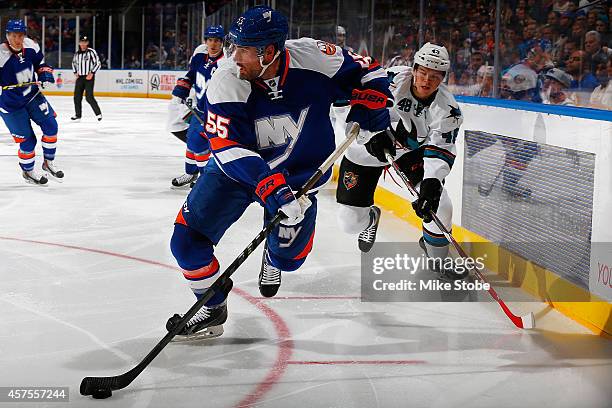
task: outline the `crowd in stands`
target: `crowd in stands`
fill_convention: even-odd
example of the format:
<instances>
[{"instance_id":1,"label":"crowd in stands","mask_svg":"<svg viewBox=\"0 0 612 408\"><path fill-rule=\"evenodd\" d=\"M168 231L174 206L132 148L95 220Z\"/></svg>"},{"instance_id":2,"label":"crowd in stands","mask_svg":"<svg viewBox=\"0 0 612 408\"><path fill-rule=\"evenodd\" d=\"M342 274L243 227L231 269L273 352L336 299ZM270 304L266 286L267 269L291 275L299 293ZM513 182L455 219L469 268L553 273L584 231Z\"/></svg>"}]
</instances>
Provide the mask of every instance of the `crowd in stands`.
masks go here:
<instances>
[{"instance_id":1,"label":"crowd in stands","mask_svg":"<svg viewBox=\"0 0 612 408\"><path fill-rule=\"evenodd\" d=\"M523 100L553 104L583 106L612 110L612 86L607 86L612 75L612 40L611 36L612 0L509 0L503 2L500 31L500 88L497 93L500 98ZM456 94L491 97L495 94L493 86L495 43L495 0L478 0L455 2L442 0L431 3L426 18L424 40L446 45L451 57L451 70L448 76L448 84ZM386 65L411 65L413 53L417 47L418 39L414 28L397 33L392 44L396 50L395 55L385 61ZM412 28L418 27L418 12L415 19L409 19L403 24Z\"/></svg>"},{"instance_id":2,"label":"crowd in stands","mask_svg":"<svg viewBox=\"0 0 612 408\"><path fill-rule=\"evenodd\" d=\"M425 9L423 40L445 45L451 55L451 68L446 81L455 94L513 99L554 104L583 106L612 109L612 86L608 85L612 72L612 0L506 0L502 2L499 49L499 89L494 89L496 0L427 0ZM346 30L346 46L360 53L374 54L385 66L410 65L419 42L419 2L407 0L403 2L376 0L372 19L370 0L340 1L339 12L334 2L316 2L315 15L311 16L311 2L293 2L277 0L277 8L289 15L290 4L294 3L291 37L310 36L336 42L338 24ZM202 23L194 5L169 2L159 2L145 6L144 47L141 41L141 24L130 24L126 36L124 63L127 69L185 69L194 50L201 41ZM62 37L62 52L72 53L76 36L74 18L63 18L60 26L58 17L47 17L44 48L52 62ZM98 40L96 45L101 57L106 61L108 22L108 14L101 13L97 25ZM41 41L41 14L31 13L28 22L29 36ZM112 68L120 67L120 35L114 35L112 47ZM80 16L80 33L91 29L93 13L86 13ZM140 18L142 11L138 11L134 21ZM118 17L112 23L118 25Z\"/></svg>"}]
</instances>

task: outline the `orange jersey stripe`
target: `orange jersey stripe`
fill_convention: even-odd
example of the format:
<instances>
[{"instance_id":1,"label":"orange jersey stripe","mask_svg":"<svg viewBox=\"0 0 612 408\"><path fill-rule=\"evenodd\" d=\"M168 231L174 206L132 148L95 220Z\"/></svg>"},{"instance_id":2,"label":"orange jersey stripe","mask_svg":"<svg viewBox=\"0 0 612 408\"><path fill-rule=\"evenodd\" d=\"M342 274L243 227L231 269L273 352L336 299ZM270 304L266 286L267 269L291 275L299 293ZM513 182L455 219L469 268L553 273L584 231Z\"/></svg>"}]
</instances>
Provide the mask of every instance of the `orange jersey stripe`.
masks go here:
<instances>
[{"instance_id":1,"label":"orange jersey stripe","mask_svg":"<svg viewBox=\"0 0 612 408\"><path fill-rule=\"evenodd\" d=\"M187 226L189 226L184 218L182 211L182 207L179 211L175 220L175 224L181 224Z\"/></svg>"},{"instance_id":2,"label":"orange jersey stripe","mask_svg":"<svg viewBox=\"0 0 612 408\"><path fill-rule=\"evenodd\" d=\"M234 141L219 137L215 137L210 139L210 145L212 150L219 150L225 147L234 146L241 146L241 144Z\"/></svg>"},{"instance_id":3,"label":"orange jersey stripe","mask_svg":"<svg viewBox=\"0 0 612 408\"><path fill-rule=\"evenodd\" d=\"M35 152L26 153L19 150L18 153L18 157L22 159L29 159L35 157Z\"/></svg>"},{"instance_id":4,"label":"orange jersey stripe","mask_svg":"<svg viewBox=\"0 0 612 408\"><path fill-rule=\"evenodd\" d=\"M219 264L216 258L213 257L212 262L208 265L193 271L182 270L184 277L192 279L199 279L209 277L215 274L219 269Z\"/></svg>"},{"instance_id":5,"label":"orange jersey stripe","mask_svg":"<svg viewBox=\"0 0 612 408\"><path fill-rule=\"evenodd\" d=\"M306 257L310 252L312 248L315 232L316 231L313 231L310 238L308 243L302 252L295 257L293 258L296 260L302 259Z\"/></svg>"}]
</instances>

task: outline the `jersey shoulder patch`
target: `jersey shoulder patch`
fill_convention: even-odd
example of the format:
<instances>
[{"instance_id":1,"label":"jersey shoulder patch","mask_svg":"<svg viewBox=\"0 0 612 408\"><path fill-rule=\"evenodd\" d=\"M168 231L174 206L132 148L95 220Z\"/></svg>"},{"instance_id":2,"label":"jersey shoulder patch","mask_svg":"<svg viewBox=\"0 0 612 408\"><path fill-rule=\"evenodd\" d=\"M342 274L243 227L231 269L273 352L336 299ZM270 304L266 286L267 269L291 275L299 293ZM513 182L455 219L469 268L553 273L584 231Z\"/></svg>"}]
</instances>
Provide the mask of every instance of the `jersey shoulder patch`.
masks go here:
<instances>
[{"instance_id":1,"label":"jersey shoulder patch","mask_svg":"<svg viewBox=\"0 0 612 408\"><path fill-rule=\"evenodd\" d=\"M208 54L208 49L206 45L207 44L200 44L199 47L198 45L194 51L193 56L194 56L197 54Z\"/></svg>"},{"instance_id":2,"label":"jersey shoulder patch","mask_svg":"<svg viewBox=\"0 0 612 408\"><path fill-rule=\"evenodd\" d=\"M390 89L393 94L396 101L403 97L410 94L410 87L412 83L413 72L411 67L403 66L399 66L397 67L393 67L386 70L390 83Z\"/></svg>"},{"instance_id":3,"label":"jersey shoulder patch","mask_svg":"<svg viewBox=\"0 0 612 408\"><path fill-rule=\"evenodd\" d=\"M1 43L0 46L0 67L3 67L11 56L11 53L6 43Z\"/></svg>"},{"instance_id":4,"label":"jersey shoulder patch","mask_svg":"<svg viewBox=\"0 0 612 408\"><path fill-rule=\"evenodd\" d=\"M33 40L27 37L25 38L24 39L24 48L28 48L33 49L37 54L40 50L40 46Z\"/></svg>"},{"instance_id":5,"label":"jersey shoulder patch","mask_svg":"<svg viewBox=\"0 0 612 408\"><path fill-rule=\"evenodd\" d=\"M318 72L331 78L338 72L344 61L342 50L339 46L320 40L305 37L299 39L286 41L286 47L290 56L290 68L309 70Z\"/></svg>"},{"instance_id":6,"label":"jersey shoulder patch","mask_svg":"<svg viewBox=\"0 0 612 408\"><path fill-rule=\"evenodd\" d=\"M197 62L201 61L206 54L208 54L208 50L206 45L205 44L201 44L195 49L193 54L190 60L190 64L193 62Z\"/></svg>"},{"instance_id":7,"label":"jersey shoulder patch","mask_svg":"<svg viewBox=\"0 0 612 408\"><path fill-rule=\"evenodd\" d=\"M233 102L238 102L245 103L248 99L251 93L251 85L249 81L238 78L237 73L237 66L233 63L227 63L217 69L209 82L206 95L209 103L213 104Z\"/></svg>"}]
</instances>

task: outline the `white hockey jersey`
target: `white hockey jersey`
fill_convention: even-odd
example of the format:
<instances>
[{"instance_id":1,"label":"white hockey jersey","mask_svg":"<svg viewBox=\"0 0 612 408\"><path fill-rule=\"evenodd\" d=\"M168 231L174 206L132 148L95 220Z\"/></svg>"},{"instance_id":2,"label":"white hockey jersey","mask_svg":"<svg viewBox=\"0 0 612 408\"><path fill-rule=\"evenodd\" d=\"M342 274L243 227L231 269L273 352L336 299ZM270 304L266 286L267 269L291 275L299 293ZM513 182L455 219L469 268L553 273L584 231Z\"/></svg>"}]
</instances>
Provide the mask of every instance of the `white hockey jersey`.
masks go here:
<instances>
[{"instance_id":1,"label":"white hockey jersey","mask_svg":"<svg viewBox=\"0 0 612 408\"><path fill-rule=\"evenodd\" d=\"M441 84L436 92L426 101L419 100L411 92L412 76L412 67L392 67L387 72L391 81L391 90L393 94L395 103L391 111L391 121L396 139L403 147L397 149L396 159L410 151L422 148L424 159L424 178L436 178L442 181L449 173L453 165L456 153L455 141L463 118L457 102L452 94L445 85ZM364 145L353 143L347 151L346 157L353 162L365 166L385 166L386 163L381 162L368 153Z\"/></svg>"}]
</instances>

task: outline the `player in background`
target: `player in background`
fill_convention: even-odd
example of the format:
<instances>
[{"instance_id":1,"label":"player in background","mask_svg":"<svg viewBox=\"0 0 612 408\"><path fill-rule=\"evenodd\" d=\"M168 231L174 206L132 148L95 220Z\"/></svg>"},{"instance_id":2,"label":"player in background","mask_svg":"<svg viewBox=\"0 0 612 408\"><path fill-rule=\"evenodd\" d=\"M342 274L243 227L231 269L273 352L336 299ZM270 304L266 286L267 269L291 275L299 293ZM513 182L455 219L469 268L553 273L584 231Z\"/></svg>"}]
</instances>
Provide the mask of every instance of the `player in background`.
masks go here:
<instances>
[{"instance_id":1,"label":"player in background","mask_svg":"<svg viewBox=\"0 0 612 408\"><path fill-rule=\"evenodd\" d=\"M167 128L169 132L173 134L176 138L184 143L187 143L187 136L190 125L192 114L188 106L194 106L195 97L194 88L192 88L188 97L184 103L172 103L168 104L168 109Z\"/></svg>"},{"instance_id":2,"label":"player in background","mask_svg":"<svg viewBox=\"0 0 612 408\"><path fill-rule=\"evenodd\" d=\"M220 267L213 250L228 228L239 219L250 203L257 202L264 207L264 223L268 223L281 210L287 217L267 237L259 278L259 286L262 296L274 296L280 287L282 271L295 271L303 264L313 245L317 207L316 190L329 180L332 171L327 171L310 192L297 200L292 191L297 191L335 149L335 137L329 117L330 105L337 100L350 100L354 88L366 89L384 102L391 96L387 76L375 60L351 53L332 44L309 38L287 41L288 23L284 14L265 6L259 6L248 10L233 23L228 37L233 46L232 64L226 64L213 75L206 92L207 106L206 130L214 160L209 161L199 180L189 194L176 219L171 244L171 250L196 297L200 297L219 275ZM181 334L213 337L222 333L222 325L227 318L226 293L216 293L191 320ZM367 131L382 131L390 126L388 109L355 105L348 119L356 121ZM169 330L174 327L180 316L175 314L166 324Z\"/></svg>"},{"instance_id":3,"label":"player in background","mask_svg":"<svg viewBox=\"0 0 612 408\"><path fill-rule=\"evenodd\" d=\"M456 154L455 141L463 119L458 104L449 90L442 82L450 66L449 55L445 47L427 43L415 54L414 67L395 67L390 69L391 87L395 104L391 111L392 130L396 143L394 144L386 132L377 133L364 145L352 143L341 163L337 194L337 202L341 204L337 214L341 228L347 232L358 234L358 244L361 251L366 252L373 246L381 214L380 209L374 205L374 193L379 179L387 163L384 153L387 149L394 157L400 167L420 192L420 198L412 205L416 213L423 221L423 236L419 243L429 257L445 259L448 254L449 242L432 220L430 211L434 211L449 231L452 226L452 204L443 184L452 167ZM451 270L438 269L439 274L451 280L464 278Z\"/></svg>"},{"instance_id":4,"label":"player in background","mask_svg":"<svg viewBox=\"0 0 612 408\"><path fill-rule=\"evenodd\" d=\"M37 141L30 121L34 121L43 131L42 141L44 160L42 167L46 174L58 180L64 178L64 173L54 165L58 127L54 110L36 85L29 85L2 91L0 87L0 114L16 143L19 143L18 157L23 176L27 182L38 185L45 185L48 181L47 176L35 169L35 148ZM26 36L26 26L22 20L16 19L7 21L6 30L6 41L0 44L0 86L23 84L37 80L41 83L48 82L54 83L53 72L52 68L44 62L44 57L38 44Z\"/></svg>"},{"instance_id":5,"label":"player in background","mask_svg":"<svg viewBox=\"0 0 612 408\"><path fill-rule=\"evenodd\" d=\"M189 70L184 78L179 78L172 93L173 99L171 103L176 104L185 103L193 86L195 93L196 102L195 109L203 120L206 116L206 108L205 95L207 84L214 72L218 67L219 61L224 57L223 50L223 42L225 35L223 26L209 26L204 33L204 39L205 43L197 47L190 61ZM207 139L204 134L204 130L197 118L192 116L187 134L187 143L184 174L173 179L172 188L186 188L194 184L209 158L210 152Z\"/></svg>"},{"instance_id":6,"label":"player in background","mask_svg":"<svg viewBox=\"0 0 612 408\"><path fill-rule=\"evenodd\" d=\"M353 48L347 45L346 40L346 34L347 36L346 29L342 26L337 26L336 29L336 45L342 47L342 48L348 50L346 51L354 52Z\"/></svg>"}]
</instances>

